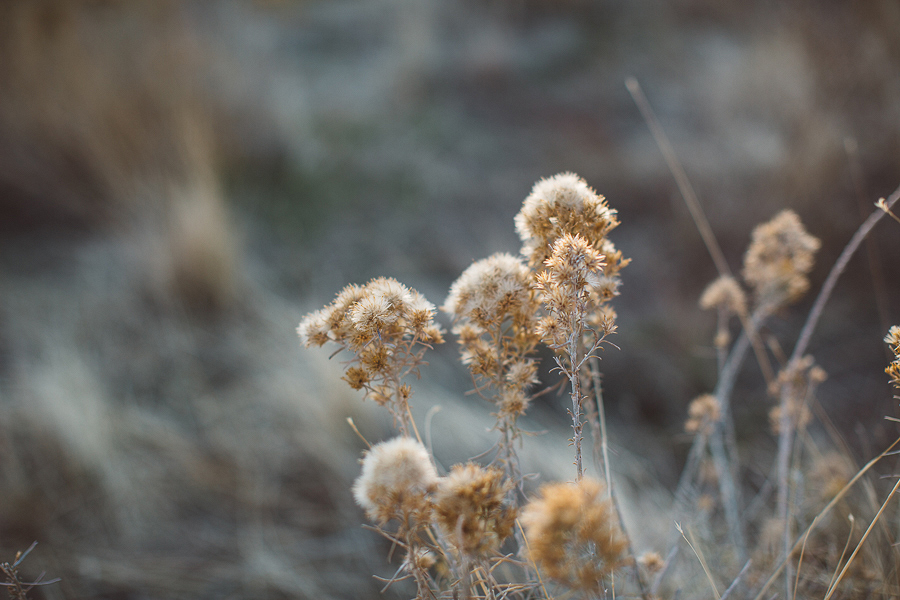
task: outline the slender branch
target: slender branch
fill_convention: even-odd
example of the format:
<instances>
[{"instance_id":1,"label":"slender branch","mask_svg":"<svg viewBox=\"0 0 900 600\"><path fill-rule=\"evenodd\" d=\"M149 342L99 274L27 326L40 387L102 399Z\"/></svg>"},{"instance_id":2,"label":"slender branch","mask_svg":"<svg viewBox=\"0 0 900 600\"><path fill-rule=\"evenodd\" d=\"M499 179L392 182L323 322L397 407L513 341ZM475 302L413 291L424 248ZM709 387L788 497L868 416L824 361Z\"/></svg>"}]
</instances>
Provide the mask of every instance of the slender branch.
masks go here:
<instances>
[{"instance_id":1,"label":"slender branch","mask_svg":"<svg viewBox=\"0 0 900 600\"><path fill-rule=\"evenodd\" d=\"M788 364L797 360L805 354L809 341L837 281L845 269L850 259L863 241L874 227L887 214L881 209L876 209L858 229L846 246L832 268L812 308L802 329ZM889 209L900 199L900 186L888 198L885 203Z\"/></svg>"}]
</instances>

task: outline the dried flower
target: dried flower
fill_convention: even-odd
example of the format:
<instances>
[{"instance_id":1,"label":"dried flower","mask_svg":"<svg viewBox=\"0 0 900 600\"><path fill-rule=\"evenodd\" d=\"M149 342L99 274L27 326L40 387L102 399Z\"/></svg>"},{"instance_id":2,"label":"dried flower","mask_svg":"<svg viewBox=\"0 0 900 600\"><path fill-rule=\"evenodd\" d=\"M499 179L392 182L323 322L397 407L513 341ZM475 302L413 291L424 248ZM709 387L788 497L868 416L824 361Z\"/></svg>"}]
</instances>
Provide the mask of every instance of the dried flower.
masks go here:
<instances>
[{"instance_id":1,"label":"dried flower","mask_svg":"<svg viewBox=\"0 0 900 600\"><path fill-rule=\"evenodd\" d=\"M659 553L654 551L648 551L639 556L637 560L638 564L650 575L654 575L662 570L665 565L665 561Z\"/></svg>"},{"instance_id":2,"label":"dried flower","mask_svg":"<svg viewBox=\"0 0 900 600\"><path fill-rule=\"evenodd\" d=\"M456 323L453 332L458 335L462 361L469 369L477 383L482 397L487 389L493 389L491 399L498 407L496 429L502 433L496 461L504 463L508 477L518 480L519 476L514 442L520 434L515 420L524 413L529 403L528 389L537 382L537 366L531 357L541 339L535 331L540 305L538 295L532 284L532 273L520 258L504 253L499 253L474 263L453 283L442 309L453 317Z\"/></svg>"},{"instance_id":3,"label":"dried flower","mask_svg":"<svg viewBox=\"0 0 900 600\"><path fill-rule=\"evenodd\" d=\"M525 528L531 557L547 576L572 588L584 591L599 591L603 579L624 563L627 543L617 521L615 510L601 483L589 478L584 478L574 484L562 483L548 484L541 487L540 496L527 504L522 512L521 521Z\"/></svg>"},{"instance_id":4,"label":"dried flower","mask_svg":"<svg viewBox=\"0 0 900 600\"><path fill-rule=\"evenodd\" d=\"M894 356L894 361L884 370L889 376L893 385L900 390L900 326L892 326L889 331L884 340L889 346Z\"/></svg>"},{"instance_id":5,"label":"dried flower","mask_svg":"<svg viewBox=\"0 0 900 600\"><path fill-rule=\"evenodd\" d=\"M820 241L805 230L797 214L790 210L783 210L771 220L756 227L752 234L752 240L745 255L743 277L754 291L757 302L761 305L777 308L796 300L804 294L809 287L808 274L814 265L814 255L820 246Z\"/></svg>"},{"instance_id":6,"label":"dried flower","mask_svg":"<svg viewBox=\"0 0 900 600\"><path fill-rule=\"evenodd\" d=\"M716 397L711 394L703 394L691 401L688 410L689 417L685 424L685 431L692 434L697 433L710 434L714 425L721 417L721 407L719 402Z\"/></svg>"},{"instance_id":7,"label":"dried flower","mask_svg":"<svg viewBox=\"0 0 900 600\"><path fill-rule=\"evenodd\" d=\"M733 277L723 275L718 278L708 285L701 296L699 303L702 309L721 308L732 314L742 316L746 314L747 310L746 296L738 283Z\"/></svg>"},{"instance_id":8,"label":"dried flower","mask_svg":"<svg viewBox=\"0 0 900 600\"><path fill-rule=\"evenodd\" d=\"M558 347L572 335L580 336L584 327L590 298L588 287L588 279L602 270L605 265L603 258L590 244L586 239L578 235L565 234L553 243L551 254L545 261L546 270L538 274L534 285L541 293L541 298L549 316L540 322L539 330L544 336L544 341L552 347Z\"/></svg>"},{"instance_id":9,"label":"dried flower","mask_svg":"<svg viewBox=\"0 0 900 600\"><path fill-rule=\"evenodd\" d=\"M815 365L812 357L807 355L789 365L779 373L777 377L770 385L770 394L781 398L781 403L773 408L769 413L770 425L776 434L781 433L785 407L791 427L795 429L803 429L811 421L811 414L808 406L810 398L818 385L825 381L827 374L822 368Z\"/></svg>"},{"instance_id":10,"label":"dried flower","mask_svg":"<svg viewBox=\"0 0 900 600\"><path fill-rule=\"evenodd\" d=\"M471 557L485 557L497 551L502 543L512 532L515 520L515 509L505 504L504 499L513 485L508 479L504 479L503 472L496 468L484 468L478 465L470 463L465 465L455 465L448 476L441 479L434 497L434 511L435 519L450 542L461 552Z\"/></svg>"},{"instance_id":11,"label":"dried flower","mask_svg":"<svg viewBox=\"0 0 900 600\"><path fill-rule=\"evenodd\" d=\"M540 266L549 256L552 243L564 234L580 235L595 247L601 249L606 253L607 248L601 248L601 243L609 232L619 224L615 210L608 207L604 198L591 189L583 179L572 173L563 173L538 181L515 218L516 229L523 243L521 254L527 258L532 266Z\"/></svg>"},{"instance_id":12,"label":"dried flower","mask_svg":"<svg viewBox=\"0 0 900 600\"><path fill-rule=\"evenodd\" d=\"M400 394L402 377L414 371L421 362L426 349L443 341L442 332L434 322L435 307L417 292L390 278L376 278L364 286L350 285L344 288L331 304L304 317L296 331L305 346L321 346L330 341L355 354L348 364L344 379L354 390L364 390L365 394L390 410L402 434L409 434L411 426L406 397Z\"/></svg>"},{"instance_id":13,"label":"dried flower","mask_svg":"<svg viewBox=\"0 0 900 600\"><path fill-rule=\"evenodd\" d=\"M372 520L383 524L394 518L405 520L411 517L421 521L431 508L427 496L434 488L438 481L438 477L427 450L416 440L406 437L398 437L375 445L366 453L362 461L362 473L353 485L354 498Z\"/></svg>"}]
</instances>

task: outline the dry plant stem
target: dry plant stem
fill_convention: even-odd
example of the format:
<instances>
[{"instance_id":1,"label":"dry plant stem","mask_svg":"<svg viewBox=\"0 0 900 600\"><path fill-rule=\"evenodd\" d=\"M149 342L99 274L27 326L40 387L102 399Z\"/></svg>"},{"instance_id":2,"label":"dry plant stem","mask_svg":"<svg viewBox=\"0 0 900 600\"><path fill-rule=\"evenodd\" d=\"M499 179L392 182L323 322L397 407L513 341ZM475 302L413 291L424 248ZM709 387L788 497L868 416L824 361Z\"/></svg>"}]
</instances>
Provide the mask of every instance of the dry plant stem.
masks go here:
<instances>
[{"instance_id":1,"label":"dry plant stem","mask_svg":"<svg viewBox=\"0 0 900 600\"><path fill-rule=\"evenodd\" d=\"M849 568L857 554L881 516L884 510L900 486L900 481L899 479L873 519L857 546L847 561L840 574L826 595L824 600L829 600L834 593L837 587Z\"/></svg>"},{"instance_id":2,"label":"dry plant stem","mask_svg":"<svg viewBox=\"0 0 900 600\"><path fill-rule=\"evenodd\" d=\"M720 276L731 276L732 274L696 194L673 148L640 85L635 78L629 77L626 81L626 86L643 117L673 176L698 230L716 267ZM748 334L767 384L773 377L772 369L766 356L762 345L746 316L739 315L744 330Z\"/></svg>"},{"instance_id":3,"label":"dry plant stem","mask_svg":"<svg viewBox=\"0 0 900 600\"><path fill-rule=\"evenodd\" d=\"M812 522L797 539L791 549L789 555L798 549L806 535L845 495L854 484L879 461L886 456L891 455L893 450L900 442L900 438L897 438L889 447L876 457L871 460L861 469L856 474L814 518ZM754 600L762 600L765 594L774 581L778 578L785 567L787 561L783 557L782 560L754 598Z\"/></svg>"},{"instance_id":4,"label":"dry plant stem","mask_svg":"<svg viewBox=\"0 0 900 600\"><path fill-rule=\"evenodd\" d=\"M797 365L800 359L805 353L813 332L832 293L837 281L846 268L851 258L872 229L886 213L880 209L876 209L857 230L833 266L815 301L788 362L787 368ZM788 488L791 447L794 433L793 420L788 409L789 395L785 386L780 396L781 416L777 459L778 471L778 479L777 511L784 528L783 539L783 550L786 562L785 586L789 598L792 566L790 559L790 528L788 504L789 492ZM900 186L885 203L889 208L900 199Z\"/></svg>"},{"instance_id":5,"label":"dry plant stem","mask_svg":"<svg viewBox=\"0 0 900 600\"><path fill-rule=\"evenodd\" d=\"M722 408L723 421L730 421L730 397L733 390L736 378L750 345L749 338L745 332L738 339L732 348L728 359L725 364L713 395L717 398ZM680 507L676 512L676 518L680 518L686 509L683 503L686 497L687 491L692 484L702 451L707 441L707 436L697 435L689 453L689 457L675 492L676 506ZM760 318L751 318L755 328ZM736 454L732 454L732 460L736 460Z\"/></svg>"},{"instance_id":6,"label":"dry plant stem","mask_svg":"<svg viewBox=\"0 0 900 600\"><path fill-rule=\"evenodd\" d=\"M746 562L747 558L747 552L742 520L740 512L737 488L728 461L723 441L722 428L717 426L710 437L710 449L719 482L719 487L729 531L730 536L737 556L738 564Z\"/></svg>"},{"instance_id":7,"label":"dry plant stem","mask_svg":"<svg viewBox=\"0 0 900 600\"><path fill-rule=\"evenodd\" d=\"M842 252L832 268L812 308L801 332L790 359L789 364L794 362L804 355L812 334L837 281L850 259L875 225L887 214L879 208L873 212L859 228ZM886 204L890 209L900 198L900 186L886 199Z\"/></svg>"},{"instance_id":8,"label":"dry plant stem","mask_svg":"<svg viewBox=\"0 0 900 600\"><path fill-rule=\"evenodd\" d=\"M636 78L630 77L626 81L626 86L643 117L672 174L703 240L716 266L718 272L722 275L730 275L730 269L701 206L694 190L676 154L641 87Z\"/></svg>"},{"instance_id":9,"label":"dry plant stem","mask_svg":"<svg viewBox=\"0 0 900 600\"><path fill-rule=\"evenodd\" d=\"M601 444L601 452L603 460L603 467L607 488L619 521L620 528L625 539L632 564L634 576L638 586L639 592L643 600L650 600L636 560L636 556L633 547L612 482L609 459L604 406L603 402L601 378L599 368L599 358L593 355L589 362L592 386L594 391L599 427L599 431ZM596 446L597 438L595 434L594 441Z\"/></svg>"},{"instance_id":10,"label":"dry plant stem","mask_svg":"<svg viewBox=\"0 0 900 600\"><path fill-rule=\"evenodd\" d=\"M568 367L564 367L562 361L556 360L562 372L570 379L571 390L570 394L572 405L571 413L573 424L573 443L575 451L576 481L580 481L583 476L582 445L583 435L583 425L582 412L583 398L580 378L578 373L580 364L578 357L578 351L579 341L582 337L581 316L584 310L580 310L575 318L570 330L571 332L566 344L566 356L568 363Z\"/></svg>"}]
</instances>

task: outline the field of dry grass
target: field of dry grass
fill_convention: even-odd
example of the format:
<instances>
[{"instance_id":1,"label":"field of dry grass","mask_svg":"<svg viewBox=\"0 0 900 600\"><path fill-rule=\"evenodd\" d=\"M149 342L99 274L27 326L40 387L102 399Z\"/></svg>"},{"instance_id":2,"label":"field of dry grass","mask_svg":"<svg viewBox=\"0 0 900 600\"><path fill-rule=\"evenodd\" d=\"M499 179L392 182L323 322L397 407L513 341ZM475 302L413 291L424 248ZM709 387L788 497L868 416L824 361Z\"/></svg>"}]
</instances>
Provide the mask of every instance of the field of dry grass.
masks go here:
<instances>
[{"instance_id":1,"label":"field of dry grass","mask_svg":"<svg viewBox=\"0 0 900 600\"><path fill-rule=\"evenodd\" d=\"M702 0L616 2L504 0L290 0L254 3L42 0L0 5L0 486L0 562L39 542L20 568L26 581L43 572L62 581L32 589L32 598L392 598L415 592L400 585L382 595L373 574L391 576L385 541L361 526L366 519L350 493L363 443L346 423L348 415L371 441L390 438L391 417L342 383L340 360L300 347L294 329L303 315L329 302L346 283L394 276L440 305L453 281L475 260L520 246L512 221L535 180L573 170L606 197L623 224L610 236L631 263L623 272L617 331L602 361L613 470L636 550L666 552L671 536L671 503L694 438L683 431L690 400L716 386L716 317L696 304L716 271L654 139L624 84L629 75L638 79L698 194L730 268L738 272L754 226L790 207L821 242L807 297L771 317L759 335L775 368L790 351L829 268L878 199L900 184L900 11L892 1L754 7ZM884 218L848 265L807 348L829 378L816 389L818 411L803 441L818 464L797 500L799 526L806 526L833 489L815 484L862 467L896 439L897 401L883 371L891 359L882 338L900 319L900 224ZM430 352L412 409L417 423L429 422L434 454L445 468L485 451L494 441L489 405L467 394L472 382L450 342ZM738 482L749 505L770 480L779 442L769 426L770 398L759 366L749 359L737 378L732 404L742 462ZM858 540L890 489L896 465L887 457L838 507L806 546L824 574L849 539ZM547 394L534 402L526 426L548 433L525 441L521 461L550 481L572 479L565 397ZM712 592L694 556L685 551L661 594L693 598ZM755 577L773 570L783 543L750 518ZM847 580L862 583L894 572L865 553ZM714 485L706 478L694 490L711 517L722 516ZM870 541L873 553L896 538L896 508ZM696 526L700 548L713 555L724 531ZM805 591L820 598L824 583L810 575ZM722 565L719 592L737 574ZM843 597L864 597L866 587L845 588Z\"/></svg>"}]
</instances>

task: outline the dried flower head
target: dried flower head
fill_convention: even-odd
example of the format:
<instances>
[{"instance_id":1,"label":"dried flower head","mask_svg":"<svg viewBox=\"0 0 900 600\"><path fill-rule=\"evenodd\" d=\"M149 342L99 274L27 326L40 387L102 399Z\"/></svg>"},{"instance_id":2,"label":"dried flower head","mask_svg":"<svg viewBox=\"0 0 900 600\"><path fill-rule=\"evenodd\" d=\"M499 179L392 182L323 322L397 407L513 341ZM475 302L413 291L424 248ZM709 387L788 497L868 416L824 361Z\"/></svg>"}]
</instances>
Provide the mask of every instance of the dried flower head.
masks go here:
<instances>
[{"instance_id":1,"label":"dried flower head","mask_svg":"<svg viewBox=\"0 0 900 600\"><path fill-rule=\"evenodd\" d=\"M638 564L649 574L652 576L661 571L665 565L665 561L659 553L654 551L648 551L639 556L637 560Z\"/></svg>"},{"instance_id":2,"label":"dried flower head","mask_svg":"<svg viewBox=\"0 0 900 600\"><path fill-rule=\"evenodd\" d=\"M685 431L692 434L699 433L710 434L714 425L721 417L721 407L719 402L715 396L711 394L703 394L691 401L688 410L689 417L685 424Z\"/></svg>"},{"instance_id":3,"label":"dried flower head","mask_svg":"<svg viewBox=\"0 0 900 600\"><path fill-rule=\"evenodd\" d=\"M604 198L591 189L583 179L572 173L561 173L537 182L515 218L516 229L523 243L521 254L527 258L532 266L539 266L548 258L552 243L564 234L581 235L597 248L607 234L619 224L615 210L609 208Z\"/></svg>"},{"instance_id":4,"label":"dried flower head","mask_svg":"<svg viewBox=\"0 0 900 600\"><path fill-rule=\"evenodd\" d=\"M784 408L786 408L790 426L795 429L804 429L811 419L811 413L809 409L809 401L817 386L826 380L827 374L822 368L814 364L812 356L807 355L791 363L779 373L777 377L770 385L770 393L774 396L781 398L781 402L770 411L769 417L771 426L776 435L782 431L782 421L785 416Z\"/></svg>"},{"instance_id":5,"label":"dried flower head","mask_svg":"<svg viewBox=\"0 0 900 600\"><path fill-rule=\"evenodd\" d=\"M785 209L768 222L759 225L753 230L751 243L745 255L743 273L744 278L754 291L757 302L761 305L777 308L796 300L806 292L809 286L808 274L813 267L815 252L820 248L820 241L807 232L796 213Z\"/></svg>"},{"instance_id":6,"label":"dried flower head","mask_svg":"<svg viewBox=\"0 0 900 600\"><path fill-rule=\"evenodd\" d=\"M529 358L541 340L535 331L540 305L538 294L532 284L532 272L520 258L504 253L499 253L474 263L453 283L442 309L453 317L456 323L453 331L458 337L462 362L469 368L479 388L480 395L489 397L498 407L496 429L501 432L499 460L506 465L509 476L518 478L513 442L518 438L518 429L515 424L516 419L524 413L529 403L528 389L537 382L535 361ZM489 388L494 394L485 394Z\"/></svg>"},{"instance_id":7,"label":"dried flower head","mask_svg":"<svg viewBox=\"0 0 900 600\"><path fill-rule=\"evenodd\" d=\"M548 315L538 323L538 330L545 342L554 347L561 346L572 334L580 334L585 325L590 301L589 278L601 272L605 265L602 255L584 238L578 235L564 234L553 243L550 257L545 260L546 269L535 277L535 288L539 290Z\"/></svg>"},{"instance_id":8,"label":"dried flower head","mask_svg":"<svg viewBox=\"0 0 900 600\"><path fill-rule=\"evenodd\" d=\"M431 509L427 495L433 490L439 479L427 451L421 443L409 437L398 437L375 445L362 458L362 473L353 485L354 498L372 520L384 524L394 518L405 520L412 518L421 522Z\"/></svg>"},{"instance_id":9,"label":"dried flower head","mask_svg":"<svg viewBox=\"0 0 900 600\"><path fill-rule=\"evenodd\" d=\"M520 259L506 253L498 253L470 265L451 286L449 294L441 309L449 314L456 320L465 320L483 329L512 318L530 318L536 305L531 287L531 271Z\"/></svg>"},{"instance_id":10,"label":"dried flower head","mask_svg":"<svg viewBox=\"0 0 900 600\"><path fill-rule=\"evenodd\" d=\"M539 496L528 503L522 511L521 521L525 529L531 557L547 576L574 589L598 591L602 587L603 579L624 563L627 543L618 523L615 510L601 483L589 478L584 478L575 484L561 483L542 485Z\"/></svg>"},{"instance_id":11,"label":"dried flower head","mask_svg":"<svg viewBox=\"0 0 900 600\"><path fill-rule=\"evenodd\" d=\"M900 326L892 326L889 331L884 340L889 346L894 355L894 359L890 365L884 370L889 376L893 385L900 390Z\"/></svg>"},{"instance_id":12,"label":"dried flower head","mask_svg":"<svg viewBox=\"0 0 900 600\"><path fill-rule=\"evenodd\" d=\"M344 288L331 304L304 317L296 331L305 346L321 346L328 342L332 342L355 355L348 363L344 379L354 390L364 390L365 394L390 410L401 432L408 435L410 427L408 408L406 404L409 394L402 395L404 387L400 382L405 375L415 373L426 349L443 341L442 331L434 322L435 307L419 293L390 278L376 278L364 286L350 285Z\"/></svg>"},{"instance_id":13,"label":"dried flower head","mask_svg":"<svg viewBox=\"0 0 900 600\"><path fill-rule=\"evenodd\" d=\"M718 278L708 285L701 296L699 303L701 308L708 310L714 308L721 308L732 314L742 316L747 313L747 305L746 296L740 285L733 277L723 275Z\"/></svg>"},{"instance_id":14,"label":"dried flower head","mask_svg":"<svg viewBox=\"0 0 900 600\"><path fill-rule=\"evenodd\" d=\"M470 463L463 465L455 465L448 476L441 479L434 497L434 513L435 519L451 544L461 552L471 557L486 557L496 552L504 540L512 533L515 520L515 508L506 505L504 500L512 485L500 469L483 467Z\"/></svg>"}]
</instances>

